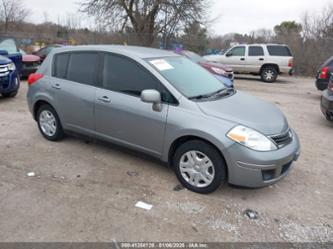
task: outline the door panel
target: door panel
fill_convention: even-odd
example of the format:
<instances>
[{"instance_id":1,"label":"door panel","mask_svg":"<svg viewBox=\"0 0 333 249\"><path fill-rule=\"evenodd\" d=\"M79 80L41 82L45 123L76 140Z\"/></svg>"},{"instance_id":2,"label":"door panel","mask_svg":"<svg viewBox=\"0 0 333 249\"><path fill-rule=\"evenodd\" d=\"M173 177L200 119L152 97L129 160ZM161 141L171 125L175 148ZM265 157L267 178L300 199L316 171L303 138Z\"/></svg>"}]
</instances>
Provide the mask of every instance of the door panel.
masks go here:
<instances>
[{"instance_id":1,"label":"door panel","mask_svg":"<svg viewBox=\"0 0 333 249\"><path fill-rule=\"evenodd\" d=\"M66 80L61 80L57 79L52 82L52 88L58 91L57 97L58 113L64 127L66 129L92 134L94 130L94 108L96 88L92 86L81 84L74 82Z\"/></svg>"},{"instance_id":2,"label":"door panel","mask_svg":"<svg viewBox=\"0 0 333 249\"><path fill-rule=\"evenodd\" d=\"M138 97L102 89L98 89L96 93L96 105L95 109L96 131L99 136L109 140L114 141L131 146L135 148L149 153L158 156L162 153L165 128L168 109L168 105L164 104L161 112L152 111L152 104L144 103Z\"/></svg>"},{"instance_id":3,"label":"door panel","mask_svg":"<svg viewBox=\"0 0 333 249\"><path fill-rule=\"evenodd\" d=\"M265 57L264 50L262 46L250 46L248 47L246 63L245 67L247 72L258 73L259 73L260 70L262 65L265 63Z\"/></svg>"},{"instance_id":4,"label":"door panel","mask_svg":"<svg viewBox=\"0 0 333 249\"><path fill-rule=\"evenodd\" d=\"M246 47L244 46L237 46L228 51L224 57L223 62L232 68L234 72L244 72L245 70L246 56L245 58Z\"/></svg>"}]
</instances>

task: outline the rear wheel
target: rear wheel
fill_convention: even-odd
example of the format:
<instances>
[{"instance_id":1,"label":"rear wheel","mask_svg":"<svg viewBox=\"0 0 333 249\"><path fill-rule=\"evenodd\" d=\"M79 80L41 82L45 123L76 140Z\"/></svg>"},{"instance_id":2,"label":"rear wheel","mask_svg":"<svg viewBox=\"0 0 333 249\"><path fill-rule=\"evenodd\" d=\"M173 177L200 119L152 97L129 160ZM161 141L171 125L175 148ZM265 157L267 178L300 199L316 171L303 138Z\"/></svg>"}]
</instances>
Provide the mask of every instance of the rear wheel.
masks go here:
<instances>
[{"instance_id":1,"label":"rear wheel","mask_svg":"<svg viewBox=\"0 0 333 249\"><path fill-rule=\"evenodd\" d=\"M271 83L275 82L278 76L278 70L273 66L265 66L261 71L261 77L262 81L269 83Z\"/></svg>"},{"instance_id":2,"label":"rear wheel","mask_svg":"<svg viewBox=\"0 0 333 249\"><path fill-rule=\"evenodd\" d=\"M190 190L198 193L207 194L216 190L219 186L225 182L226 178L226 166L222 157L216 148L211 145L210 144L200 140L192 140L181 145L176 151L173 159L173 163L177 177L182 184L184 186Z\"/></svg>"},{"instance_id":3,"label":"rear wheel","mask_svg":"<svg viewBox=\"0 0 333 249\"><path fill-rule=\"evenodd\" d=\"M38 109L37 116L37 120L39 129L43 136L47 139L51 141L57 141L62 139L64 135L64 134L60 121L56 112L51 106L44 104Z\"/></svg>"}]
</instances>

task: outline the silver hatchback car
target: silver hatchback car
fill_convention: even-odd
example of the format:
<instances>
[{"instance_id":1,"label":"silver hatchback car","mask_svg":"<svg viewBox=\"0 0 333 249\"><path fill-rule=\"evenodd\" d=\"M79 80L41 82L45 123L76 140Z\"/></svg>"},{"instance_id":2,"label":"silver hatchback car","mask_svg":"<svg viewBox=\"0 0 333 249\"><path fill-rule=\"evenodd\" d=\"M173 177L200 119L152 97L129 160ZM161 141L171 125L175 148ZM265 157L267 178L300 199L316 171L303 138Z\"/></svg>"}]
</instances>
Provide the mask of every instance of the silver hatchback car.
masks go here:
<instances>
[{"instance_id":1,"label":"silver hatchback car","mask_svg":"<svg viewBox=\"0 0 333 249\"><path fill-rule=\"evenodd\" d=\"M207 71L188 59L172 52L141 47L105 45L103 46L88 46L66 47L53 50L36 73L29 76L28 104L31 112L43 136L50 141L60 140L66 132L75 132L115 143L147 153L173 166L180 182L190 190L200 193L208 193L215 190L226 181L235 185L250 187L262 187L272 184L287 175L293 162L297 159L300 153L300 144L297 135L289 126L284 114L273 105L242 92L227 88Z\"/></svg>"}]
</instances>

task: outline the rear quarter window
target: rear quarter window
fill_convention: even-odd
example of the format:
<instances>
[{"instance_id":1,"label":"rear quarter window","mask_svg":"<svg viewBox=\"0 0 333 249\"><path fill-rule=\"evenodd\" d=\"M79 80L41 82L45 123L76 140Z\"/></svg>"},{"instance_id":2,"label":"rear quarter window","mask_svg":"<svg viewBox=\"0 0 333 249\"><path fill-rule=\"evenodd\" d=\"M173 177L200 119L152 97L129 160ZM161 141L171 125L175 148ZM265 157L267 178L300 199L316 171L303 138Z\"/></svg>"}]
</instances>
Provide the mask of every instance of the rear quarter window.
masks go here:
<instances>
[{"instance_id":1,"label":"rear quarter window","mask_svg":"<svg viewBox=\"0 0 333 249\"><path fill-rule=\"evenodd\" d=\"M64 79L66 78L67 69L69 58L69 54L67 53L63 53L65 54L59 54L55 55L54 59L53 70L53 77Z\"/></svg>"},{"instance_id":2,"label":"rear quarter window","mask_svg":"<svg viewBox=\"0 0 333 249\"><path fill-rule=\"evenodd\" d=\"M271 56L284 56L291 57L292 55L290 49L286 46L270 45L272 46L267 46L268 51Z\"/></svg>"}]
</instances>

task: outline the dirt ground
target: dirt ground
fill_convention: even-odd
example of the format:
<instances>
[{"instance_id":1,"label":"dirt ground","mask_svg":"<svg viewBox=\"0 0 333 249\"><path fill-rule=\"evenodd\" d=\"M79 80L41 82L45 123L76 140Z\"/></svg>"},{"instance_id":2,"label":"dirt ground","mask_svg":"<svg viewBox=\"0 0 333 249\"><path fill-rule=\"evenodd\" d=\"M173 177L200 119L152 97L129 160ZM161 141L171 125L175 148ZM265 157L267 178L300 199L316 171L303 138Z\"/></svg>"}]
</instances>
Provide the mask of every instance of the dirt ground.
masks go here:
<instances>
[{"instance_id":1,"label":"dirt ground","mask_svg":"<svg viewBox=\"0 0 333 249\"><path fill-rule=\"evenodd\" d=\"M0 241L10 242L15 241L68 241L193 241L212 242L219 241L266 242L289 241L295 242L314 241L333 241L333 125L325 120L319 109L320 93L315 89L313 79L282 77L276 84L264 84L253 77L236 79L235 84L237 88L274 103L285 113L291 125L299 135L302 147L302 154L288 176L277 184L270 187L259 189L244 189L226 185L209 195L199 195L186 190L175 191L178 182L172 170L149 157L108 144L71 137L57 143L48 142L40 134L28 110L26 102L27 83L22 82L22 87L18 96L13 99L0 99ZM143 201L153 205L151 212L134 207L137 201ZM258 212L258 219L252 220L242 214L247 208ZM30 172L36 172L35 178L26 175Z\"/></svg>"}]
</instances>

